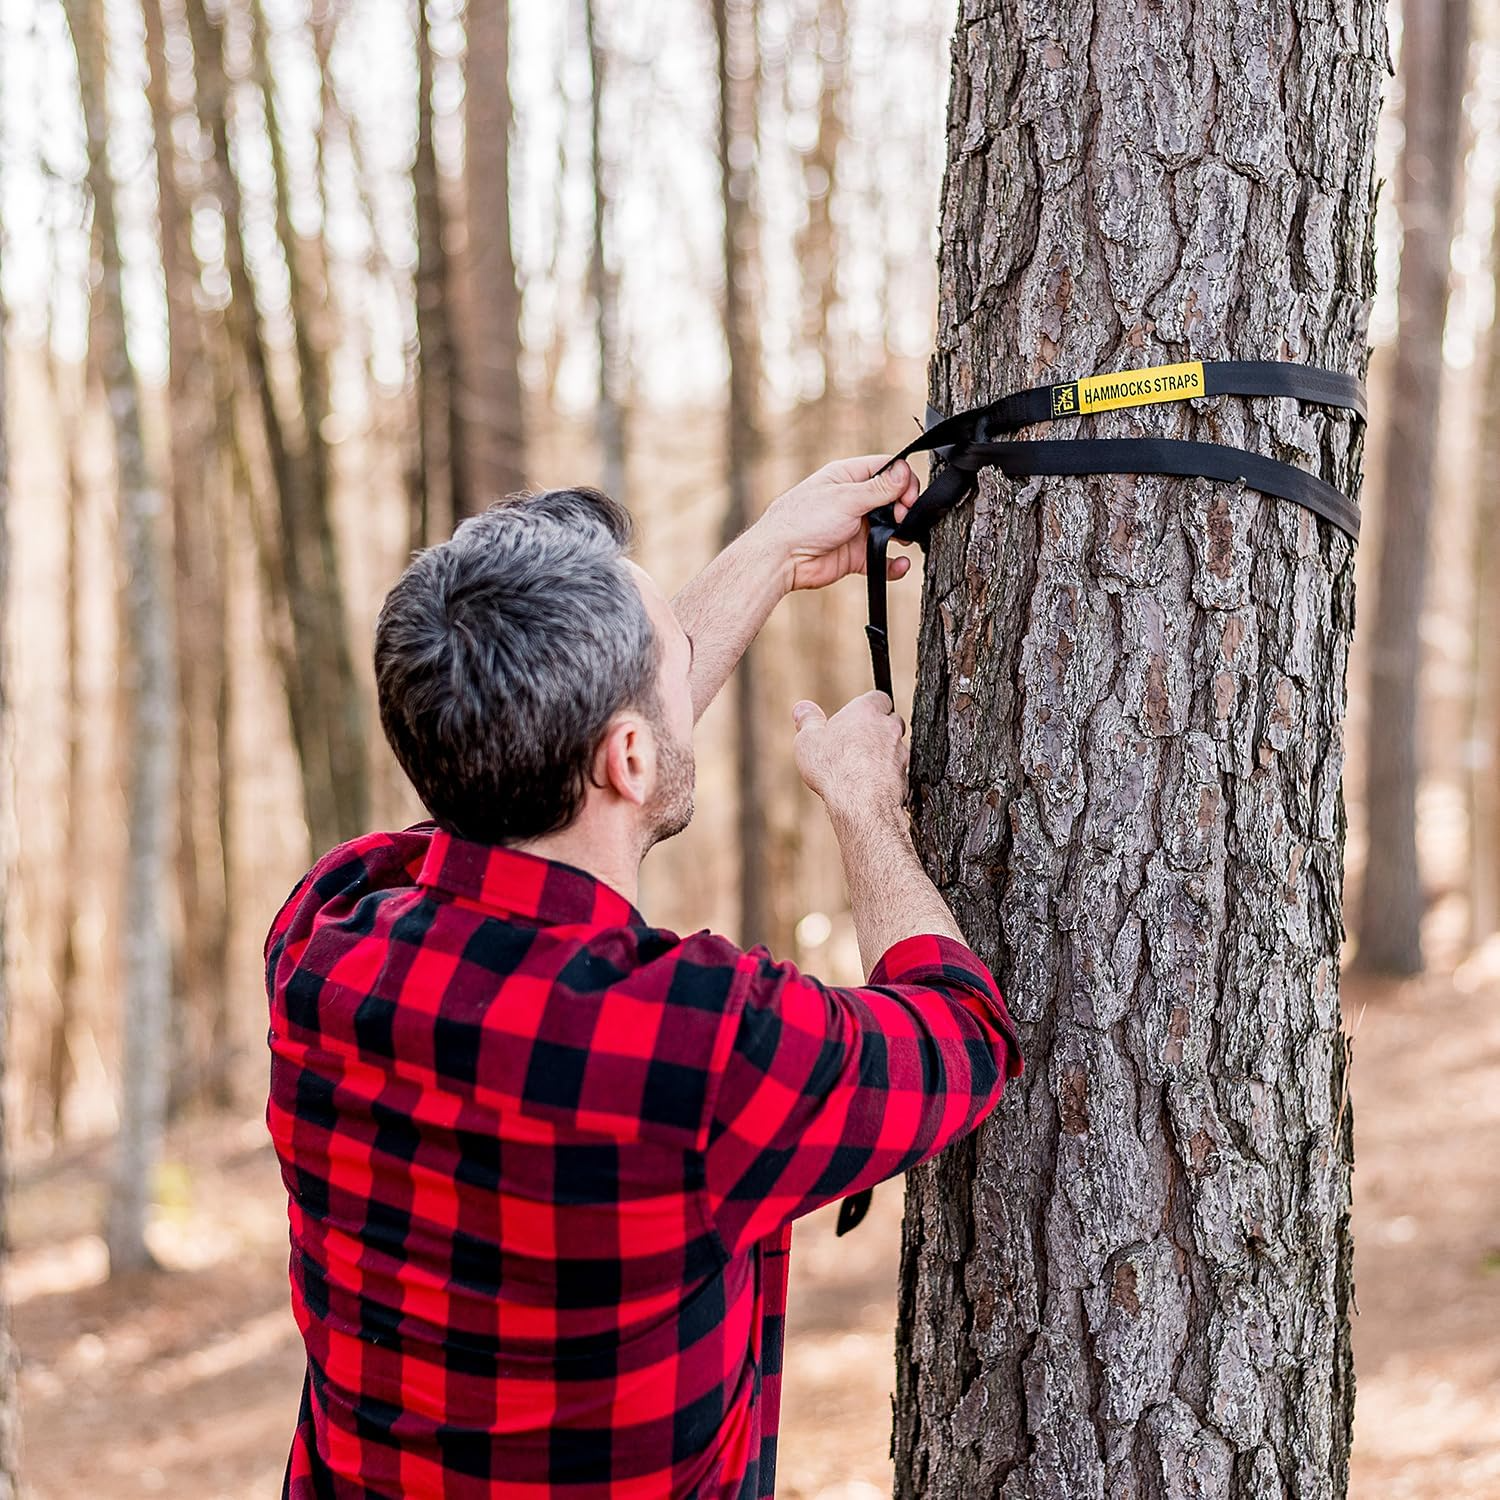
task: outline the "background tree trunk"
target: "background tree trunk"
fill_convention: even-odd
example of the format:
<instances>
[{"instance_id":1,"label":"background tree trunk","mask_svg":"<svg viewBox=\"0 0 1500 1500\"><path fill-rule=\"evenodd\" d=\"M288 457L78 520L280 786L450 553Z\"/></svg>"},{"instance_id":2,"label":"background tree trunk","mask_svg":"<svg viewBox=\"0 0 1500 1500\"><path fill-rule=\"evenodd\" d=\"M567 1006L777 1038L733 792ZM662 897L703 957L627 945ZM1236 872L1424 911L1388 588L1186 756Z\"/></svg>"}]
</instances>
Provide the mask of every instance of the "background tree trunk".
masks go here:
<instances>
[{"instance_id":1,"label":"background tree trunk","mask_svg":"<svg viewBox=\"0 0 1500 1500\"><path fill-rule=\"evenodd\" d=\"M471 289L470 339L464 344L461 395L469 471L470 504L479 508L526 487L527 451L524 397L520 376L520 297L511 238L509 157L512 111L509 78L509 0L470 0L467 8L466 175L469 280Z\"/></svg>"},{"instance_id":2,"label":"background tree trunk","mask_svg":"<svg viewBox=\"0 0 1500 1500\"><path fill-rule=\"evenodd\" d=\"M842 244L833 211L848 102L849 24L845 0L811 0L796 50L819 61L815 135L801 162L801 184L807 215L796 242L801 298L799 335L804 376L802 397L794 412L797 470L806 475L818 470L835 451L853 451L840 420L834 321L838 303L838 269ZM799 602L809 623L807 642L812 696L830 713L869 684L851 673L865 671L866 663L846 650L849 642L863 639L863 589L827 588ZM798 884L805 909L825 913L842 909L846 898L837 843L826 819L800 819Z\"/></svg>"},{"instance_id":3,"label":"background tree trunk","mask_svg":"<svg viewBox=\"0 0 1500 1500\"><path fill-rule=\"evenodd\" d=\"M1500 542L1494 533L1500 525L1500 369L1500 194L1496 197L1490 250L1494 314L1487 339L1475 461L1473 657L1473 702L1471 719L1468 794L1471 891L1469 941L1476 946L1500 930Z\"/></svg>"},{"instance_id":4,"label":"background tree trunk","mask_svg":"<svg viewBox=\"0 0 1500 1500\"><path fill-rule=\"evenodd\" d=\"M1021 1028L1027 1070L980 1135L911 1176L904 1227L894 1447L900 1496L1070 1500L1332 1497L1345 1493L1351 1424L1349 1126L1340 1105L1346 1058L1337 1002L1344 814L1340 784L1346 665L1353 615L1353 544L1303 509L1230 486L1143 476L1001 484L987 474L978 501L941 524L929 551L911 768L919 848L978 951L994 966ZM1372 275L1373 151L1385 46L1381 0L1356 0L1335 20L1314 4L1232 6L1213 0L1116 13L1068 0L1044 12L997 0L965 4L954 51L933 400L952 411L1049 379L1196 357L1297 360L1362 373ZM1225 399L1090 417L1082 435L1192 435L1300 461L1357 496L1362 431L1345 415L1292 402Z\"/></svg>"},{"instance_id":5,"label":"background tree trunk","mask_svg":"<svg viewBox=\"0 0 1500 1500\"><path fill-rule=\"evenodd\" d=\"M760 452L758 417L761 360L754 295L756 223L753 200L755 177L758 0L713 0L713 20L717 45L719 106L718 139L722 217L723 328L729 367L725 443L727 501L719 543L726 546L755 519L754 489ZM763 942L785 952L786 945L775 946L771 848L767 801L760 778L764 760L763 719L758 706L761 651L753 644L744 654L733 678L735 776L739 862L739 941L747 946Z\"/></svg>"},{"instance_id":6,"label":"background tree trunk","mask_svg":"<svg viewBox=\"0 0 1500 1500\"><path fill-rule=\"evenodd\" d=\"M369 797L362 702L350 652L338 553L327 487L331 477L321 429L326 402L313 334L300 328L309 295L296 267L298 251L286 201L270 81L264 72L264 29L256 12L250 13L279 201L278 234L291 277L293 319L298 325L297 366L308 383L300 422L289 429L280 412L245 248L245 228L239 183L231 156L229 121L230 86L225 70L223 26L210 17L203 0L184 0L195 57L198 111L213 144L207 168L223 216L225 271L231 289L224 321L234 347L235 379L253 404L275 518L253 516L260 570L265 583L268 635L283 644L277 653L299 767L310 845L318 853L367 829Z\"/></svg>"},{"instance_id":7,"label":"background tree trunk","mask_svg":"<svg viewBox=\"0 0 1500 1500\"><path fill-rule=\"evenodd\" d=\"M416 530L412 539L413 548L429 545L450 535L457 521L478 508L470 495L465 448L467 423L461 410L458 356L451 313L453 278L450 265L441 182L434 141L433 58L425 0L415 0L415 16L418 65L418 137L413 169L419 261L416 276L418 460L416 470L419 489L413 508Z\"/></svg>"},{"instance_id":8,"label":"background tree trunk","mask_svg":"<svg viewBox=\"0 0 1500 1500\"><path fill-rule=\"evenodd\" d=\"M1423 607L1433 504L1451 249L1456 214L1460 135L1470 26L1469 0L1405 0L1402 31L1403 119L1405 135L1396 197L1403 238L1398 290L1399 328L1385 432L1379 522L1379 569L1374 603L1366 739L1366 816L1370 837L1360 897L1356 961L1362 969L1399 976L1422 970L1421 925L1425 904L1416 834Z\"/></svg>"},{"instance_id":9,"label":"background tree trunk","mask_svg":"<svg viewBox=\"0 0 1500 1500\"><path fill-rule=\"evenodd\" d=\"M845 0L816 0L803 45L820 60L816 136L801 165L807 219L796 240L801 280L801 336L807 371L816 375L811 390L806 391L796 415L799 444L799 467L809 474L827 462L836 395L833 318L838 299L839 236L833 208L844 129L848 30ZM821 702L831 711L845 700L847 684L839 672L838 642L848 639L850 593L828 589L816 597L816 688Z\"/></svg>"},{"instance_id":10,"label":"background tree trunk","mask_svg":"<svg viewBox=\"0 0 1500 1500\"><path fill-rule=\"evenodd\" d=\"M367 831L370 800L363 703L351 650L338 542L333 515L333 468L326 424L331 412L329 353L334 339L320 246L299 236L292 220L290 182L281 112L269 60L270 28L261 0L249 0L253 73L262 100L272 173L276 232L286 270L298 394L295 456L296 482L286 497L294 505L284 527L285 546L297 560L297 576L304 581L291 603L306 623L298 649L322 719L328 754L330 803L310 828L316 852Z\"/></svg>"},{"instance_id":11,"label":"background tree trunk","mask_svg":"<svg viewBox=\"0 0 1500 1500\"><path fill-rule=\"evenodd\" d=\"M80 650L79 637L80 581L79 514L85 495L79 472L79 430L87 393L88 374L92 361L86 354L77 392L65 391L66 380L52 346L52 330L49 323L46 363L59 426L58 438L65 484L66 521L63 661L66 779L63 840L63 887L54 973L57 1005L50 1027L47 1073L51 1141L56 1148L65 1136L67 1093L75 1073L71 1052L73 1024L78 1013L79 970L77 932L80 906L79 891L84 875L81 845L84 821L83 745L84 721L79 682Z\"/></svg>"},{"instance_id":12,"label":"background tree trunk","mask_svg":"<svg viewBox=\"0 0 1500 1500\"><path fill-rule=\"evenodd\" d=\"M0 1272L4 1271L10 1246L9 1229L10 1146L6 1126L6 1076L10 1055L8 1041L10 1006L8 980L6 916L13 857L11 848L12 790L9 771L0 787L0 816L3 820L4 847L0 849L4 877L0 877ZM5 1277L0 1274L0 1500L14 1500L19 1493L20 1456L19 1403L17 1384L18 1355L13 1340ZM9 606L9 568L10 468L7 441L7 319L4 297L0 293L0 618ZM0 762L9 767L10 730L8 664L0 648ZM0 260L4 260L4 235L0 233ZM5 92L0 86L0 104Z\"/></svg>"},{"instance_id":13,"label":"background tree trunk","mask_svg":"<svg viewBox=\"0 0 1500 1500\"><path fill-rule=\"evenodd\" d=\"M608 265L606 252L609 200L602 137L602 118L607 56L599 40L594 0L583 0L585 36L590 68L590 154L593 207L589 279L598 363L597 428L600 449L602 483L605 491L622 504L628 504L626 415L622 388L624 378L619 319L618 277Z\"/></svg>"},{"instance_id":14,"label":"background tree trunk","mask_svg":"<svg viewBox=\"0 0 1500 1500\"><path fill-rule=\"evenodd\" d=\"M115 435L126 602L123 671L128 709L126 886L123 915L124 977L122 1104L106 1230L111 1275L135 1271L153 1263L145 1239L152 1175L161 1148L167 1088L167 1023L170 1010L171 958L165 906L172 892L169 851L174 768L176 692L171 621L159 534L164 498L151 473L144 448L136 376L129 359L121 284L121 258L113 183L106 154L109 129L105 100L107 36L101 0L65 0L76 57L88 155L88 177L102 265L93 330Z\"/></svg>"},{"instance_id":15,"label":"background tree trunk","mask_svg":"<svg viewBox=\"0 0 1500 1500\"><path fill-rule=\"evenodd\" d=\"M174 1110L205 1091L221 1069L218 1004L228 984L226 943L227 901L218 836L219 775L225 758L217 709L226 662L223 634L222 540L216 533L219 464L211 377L195 295L198 280L187 202L178 181L178 154L172 135L178 115L169 71L166 20L161 0L143 0L151 111L157 171L159 233L166 294L169 369L167 395L176 636L193 647L178 654L177 884L181 911L174 949L174 996L179 1008L172 1027L173 1055L169 1104ZM180 13L173 10L174 32L185 41Z\"/></svg>"}]
</instances>

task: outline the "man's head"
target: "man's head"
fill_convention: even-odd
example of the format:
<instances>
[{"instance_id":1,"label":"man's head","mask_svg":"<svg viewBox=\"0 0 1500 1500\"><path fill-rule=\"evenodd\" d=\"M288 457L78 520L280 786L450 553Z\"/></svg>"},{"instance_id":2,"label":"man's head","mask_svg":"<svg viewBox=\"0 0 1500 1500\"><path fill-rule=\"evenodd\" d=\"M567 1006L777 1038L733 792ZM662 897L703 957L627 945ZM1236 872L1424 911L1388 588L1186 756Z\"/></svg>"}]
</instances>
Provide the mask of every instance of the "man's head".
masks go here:
<instances>
[{"instance_id":1,"label":"man's head","mask_svg":"<svg viewBox=\"0 0 1500 1500\"><path fill-rule=\"evenodd\" d=\"M386 598L376 626L375 669L382 725L399 762L438 825L465 838L500 844L524 843L566 829L596 797L639 825L641 850L680 831L691 817L694 774L688 641L655 583L623 555L630 538L630 517L619 505L592 489L566 489L506 501L461 524L450 540L419 553Z\"/></svg>"}]
</instances>

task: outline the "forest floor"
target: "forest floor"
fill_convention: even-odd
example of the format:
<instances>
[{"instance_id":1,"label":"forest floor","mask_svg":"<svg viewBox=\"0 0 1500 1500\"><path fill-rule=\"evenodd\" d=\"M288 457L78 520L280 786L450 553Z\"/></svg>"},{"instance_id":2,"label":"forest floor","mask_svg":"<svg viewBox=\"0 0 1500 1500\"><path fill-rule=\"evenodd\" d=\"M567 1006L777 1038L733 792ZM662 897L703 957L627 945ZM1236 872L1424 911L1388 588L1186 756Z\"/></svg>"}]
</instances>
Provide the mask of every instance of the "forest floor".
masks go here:
<instances>
[{"instance_id":1,"label":"forest floor","mask_svg":"<svg viewBox=\"0 0 1500 1500\"><path fill-rule=\"evenodd\" d=\"M151 1243L169 1271L109 1286L99 1225L108 1155L97 1146L19 1171L13 1216L14 1256L9 1279L21 1356L26 1481L30 1496L128 1500L167 1493L203 1500L260 1500L277 1494L301 1382L300 1344L287 1307L284 1199L261 1119L195 1121L173 1131ZM1356 1118L1357 1410L1354 1500L1456 1500L1500 1497L1500 961L1395 987L1345 982L1346 1024L1356 1032L1353 1096ZM779 1493L787 1500L875 1500L890 1493L888 1441L901 1192L890 1185L878 1191L868 1225L844 1242L833 1239L831 1209L799 1225L794 1256Z\"/></svg>"}]
</instances>

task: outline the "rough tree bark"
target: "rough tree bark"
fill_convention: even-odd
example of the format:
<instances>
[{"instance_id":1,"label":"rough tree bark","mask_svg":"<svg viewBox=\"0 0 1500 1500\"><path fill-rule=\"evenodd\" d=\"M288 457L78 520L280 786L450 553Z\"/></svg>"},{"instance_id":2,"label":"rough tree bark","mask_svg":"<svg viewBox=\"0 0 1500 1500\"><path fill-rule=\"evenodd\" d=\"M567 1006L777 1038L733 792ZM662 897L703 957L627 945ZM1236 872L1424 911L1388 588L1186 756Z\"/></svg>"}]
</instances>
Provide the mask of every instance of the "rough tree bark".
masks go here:
<instances>
[{"instance_id":1,"label":"rough tree bark","mask_svg":"<svg viewBox=\"0 0 1500 1500\"><path fill-rule=\"evenodd\" d=\"M898 1495L934 1500L1230 1500L1344 1494L1354 1392L1348 1333L1350 1124L1341 1101L1347 1055L1339 1018L1345 674L1353 616L1353 544L1304 510L1232 486L1140 476L1003 484L987 474L978 500L941 524L929 549L911 771L919 848L979 952L994 965L1020 1025L1027 1070L980 1135L911 1176L904 1227L894 1446ZM1242 4L1194 0L1110 11L1084 1L965 0L954 47L933 400L955 410L1049 379L1199 357L1293 360L1362 373L1372 276L1373 144L1385 55L1382 0ZM1283 401L1221 399L1086 418L1079 435L1192 435L1300 463L1357 497L1362 433L1345 414Z\"/></svg>"},{"instance_id":2,"label":"rough tree bark","mask_svg":"<svg viewBox=\"0 0 1500 1500\"><path fill-rule=\"evenodd\" d=\"M509 197L509 155L512 109L509 82L509 0L471 0L467 8L466 173L469 278L471 290L470 339L464 344L461 391L471 504L479 508L526 487L526 423L520 371L520 298L512 245Z\"/></svg>"},{"instance_id":3,"label":"rough tree bark","mask_svg":"<svg viewBox=\"0 0 1500 1500\"><path fill-rule=\"evenodd\" d=\"M1423 968L1420 926L1426 908L1416 838L1423 608L1434 490L1451 249L1457 204L1462 108L1469 37L1469 0L1404 0L1402 42L1404 140L1396 201L1403 235L1398 291L1399 328L1383 452L1378 575L1373 608L1366 737L1366 819L1371 832L1358 908L1356 961L1361 969L1396 975L1414 974Z\"/></svg>"},{"instance_id":4,"label":"rough tree bark","mask_svg":"<svg viewBox=\"0 0 1500 1500\"><path fill-rule=\"evenodd\" d=\"M161 1149L167 1091L167 1022L170 1011L171 957L165 909L172 895L170 847L175 760L176 692L171 613L159 535L165 499L149 468L144 446L137 381L127 352L120 248L112 177L106 155L109 127L105 98L107 39L103 0L65 0L75 50L88 157L87 175L101 257L93 337L114 427L125 599L122 671L129 714L124 760L127 779L127 845L123 918L123 998L120 1133L116 1144L106 1227L111 1275L125 1274L153 1264L145 1236L152 1173Z\"/></svg>"},{"instance_id":5,"label":"rough tree bark","mask_svg":"<svg viewBox=\"0 0 1500 1500\"><path fill-rule=\"evenodd\" d=\"M2 850L4 876L0 880L0 1271L8 1254L9 1153L6 1126L6 1067L9 1057L7 1038L9 1015L6 948L6 896L11 860L9 845L11 789L8 775L0 789L4 802L3 822L7 846ZM0 1276L0 1500L13 1500L19 1493L19 1404L17 1382L18 1357L13 1338L4 1278ZM9 457L7 443L7 323L5 301L0 294L0 619L8 615L9 553ZM0 648L0 747L5 765L9 763L9 719L8 668L4 653ZM0 258L4 258L4 234L0 232Z\"/></svg>"},{"instance_id":6,"label":"rough tree bark","mask_svg":"<svg viewBox=\"0 0 1500 1500\"><path fill-rule=\"evenodd\" d=\"M599 40L595 0L582 0L585 38L590 67L590 156L593 203L589 285L593 308L598 369L596 424L601 456L602 483L605 491L622 504L628 504L626 415L623 388L625 375L619 314L618 278L605 257L610 206L602 134L603 97L606 84L606 53Z\"/></svg>"}]
</instances>

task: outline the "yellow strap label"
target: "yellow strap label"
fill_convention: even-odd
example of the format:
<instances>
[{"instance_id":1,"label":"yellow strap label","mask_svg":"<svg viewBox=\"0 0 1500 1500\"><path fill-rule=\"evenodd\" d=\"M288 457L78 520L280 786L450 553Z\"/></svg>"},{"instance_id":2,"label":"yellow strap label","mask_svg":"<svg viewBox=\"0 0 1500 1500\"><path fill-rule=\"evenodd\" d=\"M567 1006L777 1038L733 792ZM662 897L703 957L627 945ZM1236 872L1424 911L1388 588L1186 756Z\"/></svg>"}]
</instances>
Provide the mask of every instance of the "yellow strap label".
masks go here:
<instances>
[{"instance_id":1,"label":"yellow strap label","mask_svg":"<svg viewBox=\"0 0 1500 1500\"><path fill-rule=\"evenodd\" d=\"M1201 360L1139 370L1092 376L1052 388L1052 416L1065 416L1188 399L1206 394L1204 368Z\"/></svg>"}]
</instances>

